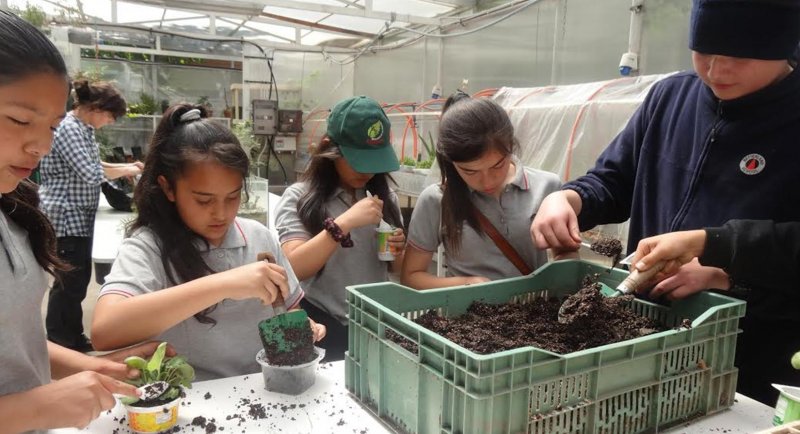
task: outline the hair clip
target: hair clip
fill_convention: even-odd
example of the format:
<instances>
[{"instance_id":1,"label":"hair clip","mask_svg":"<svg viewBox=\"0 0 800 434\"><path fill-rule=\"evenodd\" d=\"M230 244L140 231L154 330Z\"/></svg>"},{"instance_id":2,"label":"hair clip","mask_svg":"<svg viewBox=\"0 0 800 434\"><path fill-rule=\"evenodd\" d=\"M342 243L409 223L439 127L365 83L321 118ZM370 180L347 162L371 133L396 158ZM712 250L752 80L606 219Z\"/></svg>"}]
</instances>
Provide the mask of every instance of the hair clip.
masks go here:
<instances>
[{"instance_id":1,"label":"hair clip","mask_svg":"<svg viewBox=\"0 0 800 434\"><path fill-rule=\"evenodd\" d=\"M182 123L184 123L200 119L201 117L201 111L198 109L191 109L180 116L179 121Z\"/></svg>"}]
</instances>

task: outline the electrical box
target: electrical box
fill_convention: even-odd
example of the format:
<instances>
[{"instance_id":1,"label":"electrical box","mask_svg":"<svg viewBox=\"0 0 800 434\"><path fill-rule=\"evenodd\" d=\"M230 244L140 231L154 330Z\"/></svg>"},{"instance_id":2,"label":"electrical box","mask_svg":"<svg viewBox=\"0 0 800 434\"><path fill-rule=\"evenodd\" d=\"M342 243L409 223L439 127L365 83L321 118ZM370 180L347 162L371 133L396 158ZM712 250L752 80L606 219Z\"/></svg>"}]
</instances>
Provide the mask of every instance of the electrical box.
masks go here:
<instances>
[{"instance_id":1,"label":"electrical box","mask_svg":"<svg viewBox=\"0 0 800 434\"><path fill-rule=\"evenodd\" d=\"M274 135L277 131L277 102L270 100L252 100L253 126L253 134L258 135Z\"/></svg>"},{"instance_id":2,"label":"electrical box","mask_svg":"<svg viewBox=\"0 0 800 434\"><path fill-rule=\"evenodd\" d=\"M296 151L296 136L280 135L275 137L273 145L274 150L278 152L292 152Z\"/></svg>"},{"instance_id":3,"label":"electrical box","mask_svg":"<svg viewBox=\"0 0 800 434\"><path fill-rule=\"evenodd\" d=\"M302 133L302 110L278 110L278 131L286 133Z\"/></svg>"}]
</instances>

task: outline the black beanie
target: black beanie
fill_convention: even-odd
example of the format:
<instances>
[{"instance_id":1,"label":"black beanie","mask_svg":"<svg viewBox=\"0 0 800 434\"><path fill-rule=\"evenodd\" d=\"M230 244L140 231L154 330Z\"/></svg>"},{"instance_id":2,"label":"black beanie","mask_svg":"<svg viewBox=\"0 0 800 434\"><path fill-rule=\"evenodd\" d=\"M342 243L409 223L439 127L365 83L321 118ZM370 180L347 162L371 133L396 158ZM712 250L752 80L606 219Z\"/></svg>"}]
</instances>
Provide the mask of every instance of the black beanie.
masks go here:
<instances>
[{"instance_id":1,"label":"black beanie","mask_svg":"<svg viewBox=\"0 0 800 434\"><path fill-rule=\"evenodd\" d=\"M800 41L800 0L693 0L690 26L689 47L694 51L705 54L712 54L743 58L767 60L782 60L794 58L794 53Z\"/></svg>"}]
</instances>

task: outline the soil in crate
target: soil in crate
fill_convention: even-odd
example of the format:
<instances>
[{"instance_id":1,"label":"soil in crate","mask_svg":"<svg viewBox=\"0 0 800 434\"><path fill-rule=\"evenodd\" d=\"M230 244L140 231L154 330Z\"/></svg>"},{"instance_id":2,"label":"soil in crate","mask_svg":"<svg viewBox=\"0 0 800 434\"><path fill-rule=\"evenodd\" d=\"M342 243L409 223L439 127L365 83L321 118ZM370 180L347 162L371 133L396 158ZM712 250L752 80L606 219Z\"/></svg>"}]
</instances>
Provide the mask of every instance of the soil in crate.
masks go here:
<instances>
[{"instance_id":1,"label":"soil in crate","mask_svg":"<svg viewBox=\"0 0 800 434\"><path fill-rule=\"evenodd\" d=\"M463 315L447 319L431 310L417 318L415 322L463 347L480 354L488 354L521 347L531 346L563 354L627 340L666 330L665 326L652 319L637 314L628 308L632 296L604 297L595 284L590 284L571 297L581 307L569 324L558 323L558 312L563 300L555 298L538 298L527 303L513 303L494 305L475 301ZM385 336L412 353L417 353L416 344L388 329Z\"/></svg>"}]
</instances>

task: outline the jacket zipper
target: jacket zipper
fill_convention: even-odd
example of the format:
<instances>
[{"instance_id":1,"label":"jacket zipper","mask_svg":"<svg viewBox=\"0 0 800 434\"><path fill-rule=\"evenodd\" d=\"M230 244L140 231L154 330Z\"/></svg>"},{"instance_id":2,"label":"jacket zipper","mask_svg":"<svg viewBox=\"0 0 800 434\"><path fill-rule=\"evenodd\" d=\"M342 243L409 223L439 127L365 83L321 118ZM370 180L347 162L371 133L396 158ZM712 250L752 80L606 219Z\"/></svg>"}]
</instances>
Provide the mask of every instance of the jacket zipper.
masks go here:
<instances>
[{"instance_id":1,"label":"jacket zipper","mask_svg":"<svg viewBox=\"0 0 800 434\"><path fill-rule=\"evenodd\" d=\"M669 232L678 231L686 216L695 196L699 182L699 179L705 165L706 160L712 146L714 145L718 128L721 123L722 107L722 103L718 102L716 116L708 137L704 145L699 162L696 169L693 174L687 194L678 212L670 224Z\"/></svg>"}]
</instances>

